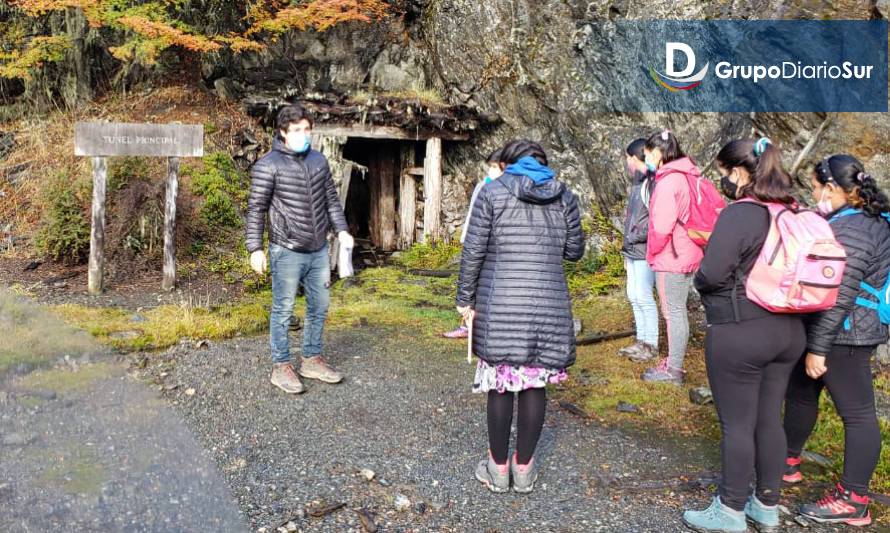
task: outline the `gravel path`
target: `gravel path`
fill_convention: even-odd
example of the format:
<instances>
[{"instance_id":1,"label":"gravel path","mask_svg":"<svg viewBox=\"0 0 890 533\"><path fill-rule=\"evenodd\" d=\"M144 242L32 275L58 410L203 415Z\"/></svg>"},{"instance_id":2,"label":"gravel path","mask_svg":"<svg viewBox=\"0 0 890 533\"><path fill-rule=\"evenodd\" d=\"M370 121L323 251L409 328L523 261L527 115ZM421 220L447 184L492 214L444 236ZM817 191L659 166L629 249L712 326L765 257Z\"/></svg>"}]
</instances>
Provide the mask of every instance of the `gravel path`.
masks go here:
<instances>
[{"instance_id":1,"label":"gravel path","mask_svg":"<svg viewBox=\"0 0 890 533\"><path fill-rule=\"evenodd\" d=\"M63 362L56 367L15 378L0 379L0 531L13 533L59 531L98 532L245 531L245 524L222 477L183 422L155 393L127 375L126 365L104 361L75 365ZM34 378L40 378L41 388L26 386Z\"/></svg>"},{"instance_id":2,"label":"gravel path","mask_svg":"<svg viewBox=\"0 0 890 533\"><path fill-rule=\"evenodd\" d=\"M268 384L267 337L234 339L197 350L186 344L152 356L146 375L171 390L166 394L215 457L252 529L272 532L282 525L305 531L363 531L359 510L367 510L381 531L663 531L684 531L678 517L683 506L704 504L709 496L703 491L654 491L630 495L607 487L611 480L663 479L666 474L697 473L673 453L615 430L582 421L551 403L539 451L543 471L536 491L530 495L494 495L481 488L471 474L487 448L483 397L468 392L473 368L462 359L458 348L364 327L328 335L327 358L347 374L347 380L336 387L309 381L306 394L295 397L284 396ZM342 507L318 518L305 511L343 503ZM375 472L370 483L359 473L363 468ZM192 397L182 393L191 387L197 391Z\"/></svg>"}]
</instances>

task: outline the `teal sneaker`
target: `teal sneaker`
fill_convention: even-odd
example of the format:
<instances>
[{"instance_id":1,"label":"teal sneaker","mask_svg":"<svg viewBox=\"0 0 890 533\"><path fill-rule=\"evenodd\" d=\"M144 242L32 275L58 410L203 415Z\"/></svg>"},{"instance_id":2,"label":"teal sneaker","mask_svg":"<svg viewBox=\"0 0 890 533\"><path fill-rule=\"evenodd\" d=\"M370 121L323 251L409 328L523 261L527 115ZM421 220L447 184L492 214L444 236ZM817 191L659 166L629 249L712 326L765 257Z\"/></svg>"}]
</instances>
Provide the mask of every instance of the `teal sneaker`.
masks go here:
<instances>
[{"instance_id":1,"label":"teal sneaker","mask_svg":"<svg viewBox=\"0 0 890 533\"><path fill-rule=\"evenodd\" d=\"M747 518L758 532L763 533L773 533L779 530L779 513L777 505L769 506L763 504L753 493L746 503L744 511Z\"/></svg>"},{"instance_id":2,"label":"teal sneaker","mask_svg":"<svg viewBox=\"0 0 890 533\"><path fill-rule=\"evenodd\" d=\"M707 533L713 532L720 533L731 533L744 532L748 530L744 511L737 511L726 506L720 501L720 497L716 496L708 508L701 511L686 510L683 514L682 520L687 527L696 531Z\"/></svg>"}]
</instances>

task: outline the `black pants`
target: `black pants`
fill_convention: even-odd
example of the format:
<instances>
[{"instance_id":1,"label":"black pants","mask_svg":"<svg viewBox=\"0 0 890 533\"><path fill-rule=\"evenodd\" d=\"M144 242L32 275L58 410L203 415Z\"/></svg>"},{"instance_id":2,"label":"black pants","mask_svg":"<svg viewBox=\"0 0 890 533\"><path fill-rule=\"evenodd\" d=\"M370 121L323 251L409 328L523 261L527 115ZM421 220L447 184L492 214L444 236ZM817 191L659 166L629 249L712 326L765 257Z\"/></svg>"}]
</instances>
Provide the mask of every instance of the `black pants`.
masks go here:
<instances>
[{"instance_id":1,"label":"black pants","mask_svg":"<svg viewBox=\"0 0 890 533\"><path fill-rule=\"evenodd\" d=\"M802 317L794 315L771 315L758 319L708 326L705 342L706 367L722 430L722 480L719 490L722 503L736 510L742 510L747 499L752 474L756 474L756 496L766 505L777 504L785 459L786 441L781 418L781 409L791 371L805 349L806 335Z\"/></svg>"},{"instance_id":2,"label":"black pants","mask_svg":"<svg viewBox=\"0 0 890 533\"><path fill-rule=\"evenodd\" d=\"M546 388L533 388L522 391L517 394L511 392L499 393L493 390L488 392L487 416L490 451L496 463L503 464L507 462L513 413L514 396L518 396L517 431L516 448L518 464L527 464L532 458L540 436L545 418L546 404Z\"/></svg>"},{"instance_id":3,"label":"black pants","mask_svg":"<svg viewBox=\"0 0 890 533\"><path fill-rule=\"evenodd\" d=\"M794 457L799 456L816 423L819 409L819 398L823 388L827 387L838 413L843 421L845 438L844 469L841 482L845 489L851 490L860 495L866 495L871 477L878 462L881 448L881 437L875 407L875 400L870 362L875 346L858 346L834 345L826 360L827 371L819 380L813 380L806 375L803 357L795 368L788 386L784 424L788 439L788 455Z\"/></svg>"}]
</instances>

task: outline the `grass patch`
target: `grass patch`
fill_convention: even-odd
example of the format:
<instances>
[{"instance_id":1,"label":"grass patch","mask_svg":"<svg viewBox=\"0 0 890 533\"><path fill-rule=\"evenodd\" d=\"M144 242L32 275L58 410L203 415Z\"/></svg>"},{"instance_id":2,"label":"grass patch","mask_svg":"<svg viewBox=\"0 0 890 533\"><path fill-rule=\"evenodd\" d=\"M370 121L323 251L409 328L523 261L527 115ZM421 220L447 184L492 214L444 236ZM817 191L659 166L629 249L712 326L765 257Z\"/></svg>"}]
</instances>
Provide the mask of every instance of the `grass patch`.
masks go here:
<instances>
[{"instance_id":1,"label":"grass patch","mask_svg":"<svg viewBox=\"0 0 890 533\"><path fill-rule=\"evenodd\" d=\"M701 406L690 403L687 388L707 384L703 351L696 343L691 344L687 360L687 386L681 388L641 382L640 375L648 365L644 363L634 363L616 355L617 350L628 343L630 338L579 347L576 364L570 369L571 378L557 393L559 397L575 404L603 422L642 430L661 431L666 430L678 437L720 437L713 406ZM576 303L574 311L576 318L581 319L586 329L613 332L627 329L633 326L633 317L629 306L623 296L614 295L595 297ZM640 406L643 415L621 413L615 408L620 400Z\"/></svg>"},{"instance_id":2,"label":"grass patch","mask_svg":"<svg viewBox=\"0 0 890 533\"><path fill-rule=\"evenodd\" d=\"M38 306L5 290L0 290L0 329L4 332L0 337L0 374L23 363L37 366L47 363L63 354L78 355L95 351L97 346L94 340L85 333L67 325Z\"/></svg>"},{"instance_id":3,"label":"grass patch","mask_svg":"<svg viewBox=\"0 0 890 533\"><path fill-rule=\"evenodd\" d=\"M188 304L159 306L141 313L145 321L135 322L133 313L117 308L99 308L70 304L65 304L52 307L52 311L70 323L87 331L103 343L124 351L162 349L178 343L182 338L201 339L214 339L229 338L239 334L253 334L266 330L268 326L268 307L272 297L267 292L235 303L206 308L193 306Z\"/></svg>"},{"instance_id":4,"label":"grass patch","mask_svg":"<svg viewBox=\"0 0 890 533\"><path fill-rule=\"evenodd\" d=\"M435 278L412 276L397 268L387 267L363 270L351 283L338 282L334 288L329 323L331 327L350 327L363 317L373 326L398 326L411 327L413 331L431 335L456 325L459 321L454 306L454 296L456 288L456 278Z\"/></svg>"}]
</instances>

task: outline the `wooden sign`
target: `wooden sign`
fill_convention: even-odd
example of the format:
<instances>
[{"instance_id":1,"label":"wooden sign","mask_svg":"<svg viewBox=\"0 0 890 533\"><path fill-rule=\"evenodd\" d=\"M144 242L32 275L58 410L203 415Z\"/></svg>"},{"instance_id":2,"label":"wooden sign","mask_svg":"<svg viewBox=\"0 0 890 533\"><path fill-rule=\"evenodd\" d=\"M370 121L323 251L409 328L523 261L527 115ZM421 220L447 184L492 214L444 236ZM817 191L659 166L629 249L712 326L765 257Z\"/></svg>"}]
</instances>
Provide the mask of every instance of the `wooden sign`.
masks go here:
<instances>
[{"instance_id":1,"label":"wooden sign","mask_svg":"<svg viewBox=\"0 0 890 533\"><path fill-rule=\"evenodd\" d=\"M203 125L127 123L77 122L75 126L75 155L92 156L93 174L92 216L88 280L88 290L91 295L102 294L104 282L105 199L106 191L107 169L106 156L151 156L168 158L168 165L165 204L164 239L164 257L162 289L169 291L175 288L176 265L174 240L179 164L179 157L199 157L203 155Z\"/></svg>"},{"instance_id":2,"label":"wooden sign","mask_svg":"<svg viewBox=\"0 0 890 533\"><path fill-rule=\"evenodd\" d=\"M149 156L172 157L199 157L203 155L203 125L131 123L77 122L75 126L75 155L82 156Z\"/></svg>"}]
</instances>

